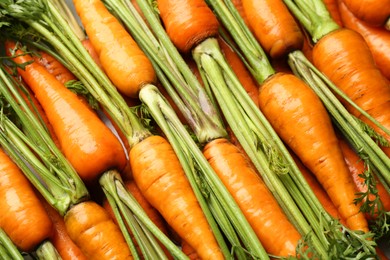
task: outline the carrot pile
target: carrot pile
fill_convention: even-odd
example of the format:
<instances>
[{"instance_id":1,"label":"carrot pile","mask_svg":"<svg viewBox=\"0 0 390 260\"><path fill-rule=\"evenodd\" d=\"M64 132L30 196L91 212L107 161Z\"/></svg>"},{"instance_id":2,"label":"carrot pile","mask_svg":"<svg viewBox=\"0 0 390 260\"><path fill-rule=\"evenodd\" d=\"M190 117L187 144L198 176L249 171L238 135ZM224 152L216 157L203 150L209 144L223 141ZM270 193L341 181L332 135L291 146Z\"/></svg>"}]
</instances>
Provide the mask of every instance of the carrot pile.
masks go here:
<instances>
[{"instance_id":1,"label":"carrot pile","mask_svg":"<svg viewBox=\"0 0 390 260\"><path fill-rule=\"evenodd\" d=\"M21 252L31 253L43 259L268 259L281 257L307 259L383 258L377 243L390 235L390 128L388 116L390 97L386 48L389 34L389 3L373 4L368 1L338 0L284 0L278 1L256 0L158 0L154 2L145 0L73 0L74 14L66 0L32 0L27 3L18 1L0 2L0 26L4 33L1 37L0 91L1 95L0 148L0 203L7 213L0 216L0 253L18 260ZM126 101L130 99L138 101L136 106Z\"/></svg>"}]
</instances>

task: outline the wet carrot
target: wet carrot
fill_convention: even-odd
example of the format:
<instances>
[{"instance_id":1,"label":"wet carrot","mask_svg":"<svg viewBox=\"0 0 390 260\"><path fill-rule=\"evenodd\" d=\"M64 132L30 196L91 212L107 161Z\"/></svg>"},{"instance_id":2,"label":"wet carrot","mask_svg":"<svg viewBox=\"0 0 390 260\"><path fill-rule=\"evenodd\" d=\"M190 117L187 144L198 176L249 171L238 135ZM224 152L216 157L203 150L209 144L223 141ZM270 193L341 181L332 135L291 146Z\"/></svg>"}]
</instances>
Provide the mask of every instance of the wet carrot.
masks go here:
<instances>
[{"instance_id":1,"label":"wet carrot","mask_svg":"<svg viewBox=\"0 0 390 260\"><path fill-rule=\"evenodd\" d=\"M381 72L385 75L387 79L390 79L390 70L388 69L390 66L390 32L380 27L375 27L368 24L356 18L353 14L345 5L342 1L339 1L339 8L342 20L345 27L355 31L361 34L365 40L373 56L375 63Z\"/></svg>"},{"instance_id":2,"label":"wet carrot","mask_svg":"<svg viewBox=\"0 0 390 260\"><path fill-rule=\"evenodd\" d=\"M269 54L271 58L278 58L286 55L291 51L302 48L303 42L303 35L300 28L286 7L281 0L242 0L245 13L251 29L262 47L264 48L265 52Z\"/></svg>"},{"instance_id":3,"label":"wet carrot","mask_svg":"<svg viewBox=\"0 0 390 260\"><path fill-rule=\"evenodd\" d=\"M161 19L162 19L166 31L172 41L179 50L184 53L188 53L191 49L206 38L217 36L219 24L216 18L210 9L204 1L205 0L184 0L180 1L164 0L159 0L157 1ZM182 28L186 28L183 32Z\"/></svg>"},{"instance_id":4,"label":"wet carrot","mask_svg":"<svg viewBox=\"0 0 390 260\"><path fill-rule=\"evenodd\" d=\"M329 117L325 108L316 94L302 81L292 75L286 74L276 74L268 80L260 87L259 102L260 108L280 137L300 159L303 163L316 177L326 191L342 217L346 222L347 226L354 230L368 231L368 225L364 216L360 211L359 205L354 204L356 190L339 146L338 141Z\"/></svg>"},{"instance_id":5,"label":"wet carrot","mask_svg":"<svg viewBox=\"0 0 390 260\"><path fill-rule=\"evenodd\" d=\"M100 119L95 112L91 109L61 83L43 67L37 63L34 62L25 67L25 70L18 68L19 73L38 99L44 110L60 142L61 149L81 177L85 181L90 181L94 179L106 170L113 168L122 169L126 163L126 157L123 149L118 139L112 132ZM34 60L30 55L20 55L12 59L17 63L23 63ZM10 42L6 42L7 50L15 49L15 44ZM17 50L16 54L23 54L22 50Z\"/></svg>"},{"instance_id":6,"label":"wet carrot","mask_svg":"<svg viewBox=\"0 0 390 260\"><path fill-rule=\"evenodd\" d=\"M151 136L137 144L130 150L130 161L135 182L145 197L153 207L157 209L171 227L177 232L180 237L193 247L202 259L224 259L221 251L212 233L210 228L179 162L172 148L166 140L158 136Z\"/></svg>"},{"instance_id":7,"label":"wet carrot","mask_svg":"<svg viewBox=\"0 0 390 260\"><path fill-rule=\"evenodd\" d=\"M102 66L105 72L121 93L128 96L136 98L141 87L145 84L154 82L156 78L154 70L150 61L138 46L131 36L111 13L107 9L103 3L99 0L88 1L74 0L73 3L89 38L98 55Z\"/></svg>"},{"instance_id":8,"label":"wet carrot","mask_svg":"<svg viewBox=\"0 0 390 260\"><path fill-rule=\"evenodd\" d=\"M65 226L64 218L52 207L45 201L42 200L45 208L50 218L53 223L53 229L54 229L53 233L50 237L50 240L54 246L57 250L63 260L87 260L86 256L82 252L80 248L76 245L74 243L69 236Z\"/></svg>"},{"instance_id":9,"label":"wet carrot","mask_svg":"<svg viewBox=\"0 0 390 260\"><path fill-rule=\"evenodd\" d=\"M0 215L0 226L8 235L13 242L20 250L28 252L32 251L41 243L50 236L53 231L52 223L43 206L37 196L31 184L14 162L8 156L4 151L0 149L0 207L2 211Z\"/></svg>"},{"instance_id":10,"label":"wet carrot","mask_svg":"<svg viewBox=\"0 0 390 260\"><path fill-rule=\"evenodd\" d=\"M203 150L204 155L234 198L250 224L267 252L272 255L285 257L288 256L294 256L296 247L301 237L299 233L288 219L269 190L259 176L239 150L226 139L220 138L208 143Z\"/></svg>"},{"instance_id":11,"label":"wet carrot","mask_svg":"<svg viewBox=\"0 0 390 260\"><path fill-rule=\"evenodd\" d=\"M390 87L389 82L383 75L376 66L371 53L363 37L358 33L349 29L339 29L331 32L320 39L315 45L313 49L313 62L315 66L332 80L335 85L339 88L360 107L374 118L386 128L390 130ZM373 127L380 134L390 141L390 136L386 134L345 101L340 100L350 112ZM385 153L390 157L390 148L382 147Z\"/></svg>"},{"instance_id":12,"label":"wet carrot","mask_svg":"<svg viewBox=\"0 0 390 260\"><path fill-rule=\"evenodd\" d=\"M357 18L370 24L374 26L383 26L390 17L390 0L342 0L349 9Z\"/></svg>"},{"instance_id":13,"label":"wet carrot","mask_svg":"<svg viewBox=\"0 0 390 260\"><path fill-rule=\"evenodd\" d=\"M86 201L73 206L67 213L64 218L66 228L70 237L81 249L88 259L132 259L130 251L123 237L119 228L112 220L103 207L92 201Z\"/></svg>"}]
</instances>

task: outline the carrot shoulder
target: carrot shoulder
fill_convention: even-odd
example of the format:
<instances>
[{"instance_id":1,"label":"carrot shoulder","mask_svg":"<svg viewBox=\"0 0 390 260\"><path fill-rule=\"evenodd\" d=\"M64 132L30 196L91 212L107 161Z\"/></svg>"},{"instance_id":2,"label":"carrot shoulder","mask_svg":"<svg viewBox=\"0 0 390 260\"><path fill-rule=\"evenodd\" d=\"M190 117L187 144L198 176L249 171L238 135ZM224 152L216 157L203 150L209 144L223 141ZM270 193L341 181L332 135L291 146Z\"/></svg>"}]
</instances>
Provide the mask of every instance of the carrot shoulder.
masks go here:
<instances>
[{"instance_id":1,"label":"carrot shoulder","mask_svg":"<svg viewBox=\"0 0 390 260\"><path fill-rule=\"evenodd\" d=\"M126 163L126 157L121 144L118 139L104 123L100 119L97 114L61 83L43 67L34 61L23 69L19 68L18 71L26 83L31 89L42 106L58 138L62 151L84 181L89 181L94 179L105 170L112 168L122 169ZM17 63L23 63L34 60L30 55L19 55L13 59ZM8 42L7 46L12 48L12 43ZM19 49L16 54L23 54Z\"/></svg>"},{"instance_id":2,"label":"carrot shoulder","mask_svg":"<svg viewBox=\"0 0 390 260\"><path fill-rule=\"evenodd\" d=\"M289 256L295 256L295 251L301 236L286 216L269 190L239 149L232 144L226 139L221 138L214 140L206 145L203 151L205 157L234 198L258 237L267 252L272 255L284 257Z\"/></svg>"},{"instance_id":3,"label":"carrot shoulder","mask_svg":"<svg viewBox=\"0 0 390 260\"><path fill-rule=\"evenodd\" d=\"M130 162L132 169L134 179L141 192L153 207L157 209L169 225L174 229L177 234L196 250L199 256L203 259L223 259L223 256L209 225L186 177L177 157L169 143L163 138L159 136L151 136L137 144L130 150Z\"/></svg>"},{"instance_id":4,"label":"carrot shoulder","mask_svg":"<svg viewBox=\"0 0 390 260\"><path fill-rule=\"evenodd\" d=\"M156 77L151 63L130 35L113 15L107 9L101 0L92 0L88 1L82 0L74 0L73 3L89 38L99 57L100 62L105 72L114 84L122 94L132 97L138 97L138 93L143 84L154 82Z\"/></svg>"},{"instance_id":5,"label":"carrot shoulder","mask_svg":"<svg viewBox=\"0 0 390 260\"><path fill-rule=\"evenodd\" d=\"M268 79L260 88L259 100L260 108L263 112L281 138L292 150L316 177L327 192L329 196L340 213L341 217L345 219L347 226L354 230L368 231L368 225L363 214L360 211L359 205L354 205L355 194L356 190L346 165L336 136L328 114L320 100L310 88L295 76L287 74L275 74L273 77Z\"/></svg>"},{"instance_id":6,"label":"carrot shoulder","mask_svg":"<svg viewBox=\"0 0 390 260\"><path fill-rule=\"evenodd\" d=\"M279 58L286 55L291 51L302 48L303 42L303 35L301 30L291 14L290 13L287 8L281 0L242 0L245 13L250 26L250 28L266 52L273 58Z\"/></svg>"},{"instance_id":7,"label":"carrot shoulder","mask_svg":"<svg viewBox=\"0 0 390 260\"><path fill-rule=\"evenodd\" d=\"M34 250L37 246L51 235L53 228L52 223L43 206L35 193L31 184L14 162L8 156L4 151L0 149L0 206L1 210L0 219L0 227L6 232L13 242L20 250L28 252Z\"/></svg>"}]
</instances>

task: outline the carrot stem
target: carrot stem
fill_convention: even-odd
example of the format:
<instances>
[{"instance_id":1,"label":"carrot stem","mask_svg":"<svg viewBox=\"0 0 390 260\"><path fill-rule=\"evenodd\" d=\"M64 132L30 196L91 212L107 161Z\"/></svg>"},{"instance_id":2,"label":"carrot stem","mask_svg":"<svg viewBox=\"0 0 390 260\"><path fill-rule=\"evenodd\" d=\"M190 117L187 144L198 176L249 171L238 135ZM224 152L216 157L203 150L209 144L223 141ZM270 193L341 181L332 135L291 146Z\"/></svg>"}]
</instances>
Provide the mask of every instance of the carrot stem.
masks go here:
<instances>
[{"instance_id":1,"label":"carrot stem","mask_svg":"<svg viewBox=\"0 0 390 260\"><path fill-rule=\"evenodd\" d=\"M0 230L0 254L3 258L4 256L4 260L11 260L13 259L18 260L22 260L24 259L16 247L12 242L8 236L1 227Z\"/></svg>"},{"instance_id":2,"label":"carrot stem","mask_svg":"<svg viewBox=\"0 0 390 260\"><path fill-rule=\"evenodd\" d=\"M58 252L54 246L50 241L45 241L44 243L40 245L36 251L36 256L37 254L38 259L43 260L60 260L62 259Z\"/></svg>"}]
</instances>

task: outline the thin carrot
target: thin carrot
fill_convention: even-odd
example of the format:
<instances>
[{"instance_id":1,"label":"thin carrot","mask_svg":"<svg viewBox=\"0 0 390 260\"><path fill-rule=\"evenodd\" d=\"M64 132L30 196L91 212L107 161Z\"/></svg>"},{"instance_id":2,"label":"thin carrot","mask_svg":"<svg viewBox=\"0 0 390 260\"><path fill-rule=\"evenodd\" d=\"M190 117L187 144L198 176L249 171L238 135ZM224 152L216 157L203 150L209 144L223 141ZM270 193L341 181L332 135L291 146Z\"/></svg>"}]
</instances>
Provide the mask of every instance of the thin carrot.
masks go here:
<instances>
[{"instance_id":1,"label":"thin carrot","mask_svg":"<svg viewBox=\"0 0 390 260\"><path fill-rule=\"evenodd\" d=\"M126 243L122 236L120 229L114 223L106 211L96 203L92 201L86 201L72 207L67 213L64 218L65 225L69 235L74 242L80 247L88 259L133 259Z\"/></svg>"},{"instance_id":2,"label":"thin carrot","mask_svg":"<svg viewBox=\"0 0 390 260\"><path fill-rule=\"evenodd\" d=\"M212 12L203 0L178 1L162 0L157 0L161 18L164 24L167 33L172 41L179 50L184 53L188 53L191 49L206 38L216 36L218 32L219 23ZM180 28L187 28L184 31ZM199 15L201 19L196 18Z\"/></svg>"},{"instance_id":3,"label":"thin carrot","mask_svg":"<svg viewBox=\"0 0 390 260\"><path fill-rule=\"evenodd\" d=\"M282 257L291 256L295 256L295 251L301 236L296 229L287 218L275 199L259 176L239 150L226 139L221 138L208 143L203 150L204 155L235 199L257 235L268 254Z\"/></svg>"},{"instance_id":4,"label":"thin carrot","mask_svg":"<svg viewBox=\"0 0 390 260\"><path fill-rule=\"evenodd\" d=\"M126 163L126 157L123 149L118 139L111 131L85 103L81 102L78 97L57 80L40 65L34 62L22 69L18 68L19 73L32 90L42 106L60 142L61 148L82 179L86 181L91 181L107 169L114 168L122 169ZM20 64L34 60L30 55L21 55L13 58L15 62ZM15 48L16 44L9 41L6 44L8 55ZM16 54L23 54L22 50L16 50Z\"/></svg>"},{"instance_id":5,"label":"thin carrot","mask_svg":"<svg viewBox=\"0 0 390 260\"><path fill-rule=\"evenodd\" d=\"M144 140L133 147L130 152L130 161L135 182L145 197L153 207L157 209L167 222L191 247L195 248L200 257L204 259L224 259L217 242L210 231L209 225L205 219L204 215L188 182L172 148L166 140L158 136L153 136ZM165 156L156 159L156 154Z\"/></svg>"},{"instance_id":6,"label":"thin carrot","mask_svg":"<svg viewBox=\"0 0 390 260\"><path fill-rule=\"evenodd\" d=\"M355 194L356 190L346 165L328 114L320 100L310 88L302 81L292 75L286 74L278 74L274 76L277 80L271 78L262 85L259 96L259 104L260 108L273 126L278 134L317 178L326 191L341 215L341 217L345 219L347 226L354 230L368 231L368 224L360 210L359 206L354 204Z\"/></svg>"},{"instance_id":7,"label":"thin carrot","mask_svg":"<svg viewBox=\"0 0 390 260\"><path fill-rule=\"evenodd\" d=\"M20 250L28 252L34 249L47 238L49 238L53 230L52 223L43 206L36 195L31 184L18 167L8 156L3 150L0 150L0 207L2 211L0 215L0 226L9 236L13 242Z\"/></svg>"},{"instance_id":8,"label":"thin carrot","mask_svg":"<svg viewBox=\"0 0 390 260\"><path fill-rule=\"evenodd\" d=\"M273 58L278 58L287 54L292 50L301 49L303 42L303 35L300 28L281 0L242 0L245 13L250 26L250 28L265 51L267 53Z\"/></svg>"},{"instance_id":9,"label":"thin carrot","mask_svg":"<svg viewBox=\"0 0 390 260\"><path fill-rule=\"evenodd\" d=\"M343 21L342 21L340 12L338 4L339 0L323 0L323 4L324 3L332 18L341 28L343 25Z\"/></svg>"},{"instance_id":10,"label":"thin carrot","mask_svg":"<svg viewBox=\"0 0 390 260\"><path fill-rule=\"evenodd\" d=\"M383 26L388 20L390 16L390 0L342 0L351 11L357 18L370 24L374 26Z\"/></svg>"},{"instance_id":11,"label":"thin carrot","mask_svg":"<svg viewBox=\"0 0 390 260\"><path fill-rule=\"evenodd\" d=\"M147 83L154 83L156 76L151 63L127 31L122 26L116 18L111 14L100 0L88 1L74 0L73 3L90 40L98 55L102 66L108 76L121 93L131 97L137 97L140 87Z\"/></svg>"},{"instance_id":12,"label":"thin carrot","mask_svg":"<svg viewBox=\"0 0 390 260\"><path fill-rule=\"evenodd\" d=\"M350 29L356 31L362 35L366 42L373 56L375 63L381 72L390 80L390 73L389 69L390 63L390 32L380 27L375 27L368 24L356 18L353 14L346 6L341 0L339 0L339 8L342 20L345 27Z\"/></svg>"},{"instance_id":13,"label":"thin carrot","mask_svg":"<svg viewBox=\"0 0 390 260\"><path fill-rule=\"evenodd\" d=\"M65 223L63 218L53 207L49 205L46 201L42 200L45 208L53 224L53 232L50 237L50 241L51 241L63 260L87 260L86 256L82 252L80 248L76 245L74 243L69 236L65 226Z\"/></svg>"}]
</instances>

